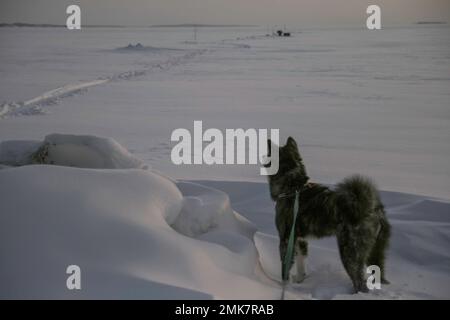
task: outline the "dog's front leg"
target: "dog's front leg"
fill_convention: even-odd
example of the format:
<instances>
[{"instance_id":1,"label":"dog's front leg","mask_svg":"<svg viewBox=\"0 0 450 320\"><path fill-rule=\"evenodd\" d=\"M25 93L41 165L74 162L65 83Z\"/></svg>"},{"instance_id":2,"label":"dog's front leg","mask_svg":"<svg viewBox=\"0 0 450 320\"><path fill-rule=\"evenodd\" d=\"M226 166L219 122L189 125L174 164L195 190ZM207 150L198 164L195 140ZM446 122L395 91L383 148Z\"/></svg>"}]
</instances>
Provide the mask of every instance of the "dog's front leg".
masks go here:
<instances>
[{"instance_id":1,"label":"dog's front leg","mask_svg":"<svg viewBox=\"0 0 450 320\"><path fill-rule=\"evenodd\" d=\"M307 250L308 244L306 240L302 238L298 238L296 242L296 257L297 273L295 277L295 282L300 283L305 279L306 275L306 266L305 261L307 254Z\"/></svg>"}]
</instances>

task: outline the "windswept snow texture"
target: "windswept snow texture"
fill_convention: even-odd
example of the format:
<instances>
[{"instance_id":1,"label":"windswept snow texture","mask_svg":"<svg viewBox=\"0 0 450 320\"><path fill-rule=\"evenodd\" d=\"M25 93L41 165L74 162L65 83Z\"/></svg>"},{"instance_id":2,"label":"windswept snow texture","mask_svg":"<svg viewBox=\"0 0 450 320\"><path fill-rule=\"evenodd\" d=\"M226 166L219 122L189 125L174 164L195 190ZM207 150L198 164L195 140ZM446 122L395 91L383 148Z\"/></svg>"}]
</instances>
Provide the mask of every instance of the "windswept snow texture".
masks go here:
<instances>
[{"instance_id":1,"label":"windswept snow texture","mask_svg":"<svg viewBox=\"0 0 450 320\"><path fill-rule=\"evenodd\" d=\"M5 141L0 143L0 253L1 261L0 267L0 298L174 298L277 299L280 293L280 265L277 235L274 224L274 209L266 183L205 181L174 181L155 172L150 171L114 140L92 136L50 134L42 141ZM360 299L449 298L450 257L447 249L450 244L450 202L391 192L382 192L382 199L393 227L393 234L388 263L388 277L393 283L369 294L352 295L352 284L341 266L334 238L311 242L308 277L303 283L290 285L287 292L288 299ZM67 290L65 268L74 264L82 268L82 291ZM30 165L30 158L36 159L36 154L45 155L45 162L54 165Z\"/></svg>"},{"instance_id":2,"label":"windswept snow texture","mask_svg":"<svg viewBox=\"0 0 450 320\"><path fill-rule=\"evenodd\" d=\"M309 253L307 261L307 277L303 283L289 286L286 298L295 299L435 299L450 299L450 254L448 248L450 244L450 202L407 194L382 191L381 196L392 227L392 238L387 260L387 278L391 281L391 285L383 285L381 290L376 290L366 294L351 295L351 283L340 261L337 245L334 237L317 240L309 239ZM217 188L229 194L232 207L255 224L258 231L253 238L258 251L261 264L266 276L279 282L280 274L277 232L274 223L274 206L269 197L268 187L265 183L210 181L196 181L211 188ZM295 266L291 272L295 275Z\"/></svg>"},{"instance_id":3,"label":"windswept snow texture","mask_svg":"<svg viewBox=\"0 0 450 320\"><path fill-rule=\"evenodd\" d=\"M27 166L0 171L0 193L2 197L0 204L0 223L1 229L0 254L2 261L0 266L1 298L180 298L245 298L257 293L260 298L274 298L279 290L276 286L268 286L260 281L255 274L258 258L252 239L254 228L248 221L234 213L229 206L228 198L221 192L195 185L183 184L184 195L200 199L196 207L191 204L187 210L202 210L203 205L211 200L215 207L209 206L212 223L218 227L208 232L204 230L195 237L186 237L169 226L182 214L186 214L186 209L180 213L183 203L183 195L174 183L156 174L142 170L92 170L54 166ZM66 286L66 267L74 264L80 266L82 273L82 291L69 291ZM236 293L237 286L242 288Z\"/></svg>"},{"instance_id":4,"label":"windswept snow texture","mask_svg":"<svg viewBox=\"0 0 450 320\"><path fill-rule=\"evenodd\" d=\"M104 138L92 136L86 136L59 134L52 134L45 137L44 144L48 146L47 150L46 158L44 163L51 164L83 168L120 169L134 168L147 169L149 165L146 165L139 159L130 154L127 150L111 138Z\"/></svg>"},{"instance_id":5,"label":"windswept snow texture","mask_svg":"<svg viewBox=\"0 0 450 320\"><path fill-rule=\"evenodd\" d=\"M278 241L273 224L273 205L267 195L267 185L259 183L229 182L180 182L176 184L158 174L138 169L99 170L40 165L0 170L0 255L2 259L0 266L0 298L83 298L192 299L276 299L280 298ZM387 268L387 274L392 283L370 293L353 295L351 282L342 267L334 239L316 240L311 241L308 263L308 276L303 283L288 285L286 299L424 299L449 298L450 262L448 248L450 244L449 215L450 203L408 195L383 191L382 195L394 230ZM69 265L77 265L82 269L81 290L68 290L66 286L67 275L65 271ZM246 218L231 209L236 207Z\"/></svg>"},{"instance_id":6,"label":"windswept snow texture","mask_svg":"<svg viewBox=\"0 0 450 320\"><path fill-rule=\"evenodd\" d=\"M34 164L49 164L74 167L85 168L118 169L136 168L141 169L148 169L149 165L145 164L139 159L130 154L127 150L111 138L105 138L93 136L72 135L62 134L50 134L45 137L44 141L22 141L16 140L0 142L0 164L10 166L20 166Z\"/></svg>"},{"instance_id":7,"label":"windswept snow texture","mask_svg":"<svg viewBox=\"0 0 450 320\"><path fill-rule=\"evenodd\" d=\"M256 166L174 165L171 160L171 133L178 128L193 130L193 120L202 120L205 129L266 128L280 130L283 141L289 136L297 138L309 175L316 181L331 184L354 172L369 175L378 183L381 193L394 229L388 263L388 277L392 284L369 294L351 295L351 284L341 265L334 238L311 241L308 278L302 284L288 286L288 299L353 299L450 298L449 216L450 164L450 111L449 106L450 30L448 26L415 26L371 32L363 29L305 29L289 38L266 37L260 28L201 28L194 43L192 28L87 28L75 33L62 28L0 28L0 142L0 297L80 298L222 298L277 299L280 295L276 230L274 226L274 211L265 180ZM49 143L49 162L62 166L26 166L49 132L71 133L45 138ZM82 291L66 290L66 266L77 263L82 269ZM85 136L110 137L128 148L132 156L112 140ZM121 50L129 44L141 43L143 47ZM110 158L114 149L122 160ZM154 171L129 168L144 168L151 164Z\"/></svg>"},{"instance_id":8,"label":"windswept snow texture","mask_svg":"<svg viewBox=\"0 0 450 320\"><path fill-rule=\"evenodd\" d=\"M39 149L43 145L43 141L29 141L13 140L8 141L0 141L0 165L9 166L19 166L28 165L32 163L32 157Z\"/></svg>"},{"instance_id":9,"label":"windswept snow texture","mask_svg":"<svg viewBox=\"0 0 450 320\"><path fill-rule=\"evenodd\" d=\"M175 166L171 160L171 133L178 128L193 129L193 120L202 120L205 128L231 129L266 128L280 129L282 139L292 136L298 140L310 176L318 182L336 183L346 176L355 173L370 175L382 189L449 199L450 181L450 108L450 37L449 26L415 26L385 29L375 32L362 29L305 29L298 33L294 29L291 38L266 37L265 28L200 28L195 43L193 28L86 28L79 32L71 32L63 28L0 28L0 105L0 140L40 139L50 132L85 134L112 137L154 168L175 178L264 181L257 166ZM135 47L139 42L143 47L125 49L130 43Z\"/></svg>"}]
</instances>

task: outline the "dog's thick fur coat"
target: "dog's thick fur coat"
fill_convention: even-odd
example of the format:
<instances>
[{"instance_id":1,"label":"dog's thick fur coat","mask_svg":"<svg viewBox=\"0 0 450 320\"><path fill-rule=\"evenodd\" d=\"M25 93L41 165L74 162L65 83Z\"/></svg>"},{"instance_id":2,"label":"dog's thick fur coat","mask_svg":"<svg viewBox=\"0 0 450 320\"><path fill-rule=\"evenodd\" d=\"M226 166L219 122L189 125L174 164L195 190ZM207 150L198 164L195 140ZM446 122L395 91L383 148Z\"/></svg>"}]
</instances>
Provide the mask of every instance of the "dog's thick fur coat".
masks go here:
<instances>
[{"instance_id":1,"label":"dog's thick fur coat","mask_svg":"<svg viewBox=\"0 0 450 320\"><path fill-rule=\"evenodd\" d=\"M368 290L365 281L365 266L376 265L380 267L382 283L388 283L385 277L385 252L388 246L390 234L390 227L378 191L374 185L368 178L357 175L347 178L336 186L334 190L320 184L310 183L309 179L295 140L289 137L285 146L279 148L280 164L278 173L269 177L269 181L271 197L276 203L276 225L279 233L280 241L279 249L282 262L286 253L289 234L293 221L293 209L295 198L295 191L299 191L299 210L295 229L296 239L297 271L297 281L302 281L305 275L303 260L307 253L307 246L306 237L322 237L336 235L341 259L345 269L352 280L355 292ZM269 154L271 151L271 143L269 139Z\"/></svg>"}]
</instances>

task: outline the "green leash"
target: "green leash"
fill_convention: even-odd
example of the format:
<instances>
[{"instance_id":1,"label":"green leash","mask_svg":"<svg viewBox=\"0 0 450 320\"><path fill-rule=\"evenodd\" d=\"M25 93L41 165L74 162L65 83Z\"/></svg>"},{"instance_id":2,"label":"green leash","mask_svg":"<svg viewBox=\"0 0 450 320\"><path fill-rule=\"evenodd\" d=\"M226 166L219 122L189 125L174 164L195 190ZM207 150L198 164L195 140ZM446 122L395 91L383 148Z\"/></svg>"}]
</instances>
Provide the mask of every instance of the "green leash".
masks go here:
<instances>
[{"instance_id":1,"label":"green leash","mask_svg":"<svg viewBox=\"0 0 450 320\"><path fill-rule=\"evenodd\" d=\"M292 266L292 260L294 252L295 234L296 221L299 207L299 191L295 191L295 198L293 212L293 222L288 241L287 249L284 261L282 263L282 268L284 276L282 280L282 291L281 300L284 300L286 286L289 280L289 272Z\"/></svg>"}]
</instances>

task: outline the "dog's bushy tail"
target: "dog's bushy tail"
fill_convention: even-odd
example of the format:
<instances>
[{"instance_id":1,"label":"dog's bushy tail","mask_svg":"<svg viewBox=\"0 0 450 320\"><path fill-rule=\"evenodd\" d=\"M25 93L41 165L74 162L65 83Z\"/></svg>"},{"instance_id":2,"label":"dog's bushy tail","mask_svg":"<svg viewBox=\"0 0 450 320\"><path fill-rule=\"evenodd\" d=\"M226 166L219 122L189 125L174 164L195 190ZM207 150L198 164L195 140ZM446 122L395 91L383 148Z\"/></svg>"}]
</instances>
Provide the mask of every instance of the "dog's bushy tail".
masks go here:
<instances>
[{"instance_id":1,"label":"dog's bushy tail","mask_svg":"<svg viewBox=\"0 0 450 320\"><path fill-rule=\"evenodd\" d=\"M338 205L343 218L353 224L357 224L369 214L382 210L382 206L376 186L369 178L359 175L354 175L345 179L335 187L338 198Z\"/></svg>"}]
</instances>

